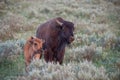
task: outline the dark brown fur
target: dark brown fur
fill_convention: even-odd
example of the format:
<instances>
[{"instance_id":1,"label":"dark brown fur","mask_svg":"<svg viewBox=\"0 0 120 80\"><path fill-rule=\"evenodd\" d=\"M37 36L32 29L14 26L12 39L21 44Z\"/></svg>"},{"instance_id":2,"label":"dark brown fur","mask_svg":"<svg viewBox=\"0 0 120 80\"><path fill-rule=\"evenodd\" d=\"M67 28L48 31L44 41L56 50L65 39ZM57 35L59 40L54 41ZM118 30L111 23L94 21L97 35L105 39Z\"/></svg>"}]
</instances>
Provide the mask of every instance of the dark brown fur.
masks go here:
<instances>
[{"instance_id":1,"label":"dark brown fur","mask_svg":"<svg viewBox=\"0 0 120 80\"><path fill-rule=\"evenodd\" d=\"M71 22L65 20L59 17L57 18L55 18L46 22L47 23L44 23L38 27L36 34L36 37L42 39L46 40L45 41L44 46L43 45L45 52L44 50L45 54L44 52L44 58L46 62L51 61L49 62L53 61L58 62L61 64L62 64L64 56L65 51L65 47L66 45L71 43L74 39L73 31L74 29L74 24Z\"/></svg>"}]
</instances>

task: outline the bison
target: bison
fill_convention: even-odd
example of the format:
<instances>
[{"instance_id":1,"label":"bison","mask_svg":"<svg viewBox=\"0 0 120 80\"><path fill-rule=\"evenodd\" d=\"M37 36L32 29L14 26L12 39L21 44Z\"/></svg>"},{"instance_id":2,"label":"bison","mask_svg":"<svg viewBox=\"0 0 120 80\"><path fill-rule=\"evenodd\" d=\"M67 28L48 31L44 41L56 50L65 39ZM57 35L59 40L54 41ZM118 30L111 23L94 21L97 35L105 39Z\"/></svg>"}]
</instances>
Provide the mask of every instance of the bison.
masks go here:
<instances>
[{"instance_id":1,"label":"bison","mask_svg":"<svg viewBox=\"0 0 120 80\"><path fill-rule=\"evenodd\" d=\"M36 38L37 37L30 37L26 42L24 46L24 55L26 67L26 71L27 71L27 67L30 63L33 58L36 59L40 59L42 54L42 46L44 42L44 40Z\"/></svg>"},{"instance_id":2,"label":"bison","mask_svg":"<svg viewBox=\"0 0 120 80\"><path fill-rule=\"evenodd\" d=\"M36 37L42 39L46 40L45 41L45 43L43 45L44 51L45 49L44 54L44 58L46 62L52 62L50 61L59 62L61 64L62 64L64 56L65 50L66 45L69 44L74 41L74 33L73 35L74 28L74 24L72 22L68 21L65 20L60 17L59 17L52 19L44 23L39 26L36 32Z\"/></svg>"}]
</instances>

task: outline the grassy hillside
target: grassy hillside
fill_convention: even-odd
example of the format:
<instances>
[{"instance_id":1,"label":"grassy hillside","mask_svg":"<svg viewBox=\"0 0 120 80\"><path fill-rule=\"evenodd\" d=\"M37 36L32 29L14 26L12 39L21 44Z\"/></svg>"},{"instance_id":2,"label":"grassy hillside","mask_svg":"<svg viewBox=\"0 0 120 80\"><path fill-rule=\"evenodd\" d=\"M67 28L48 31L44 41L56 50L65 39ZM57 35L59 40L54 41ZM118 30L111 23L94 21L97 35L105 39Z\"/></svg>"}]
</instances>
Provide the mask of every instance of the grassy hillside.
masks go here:
<instances>
[{"instance_id":1,"label":"grassy hillside","mask_svg":"<svg viewBox=\"0 0 120 80\"><path fill-rule=\"evenodd\" d=\"M1 0L0 3L0 80L30 80L34 79L41 80L119 80L120 78L120 14L120 9L119 0L68 0L22 0ZM31 65L30 66L30 70L28 75L27 76L24 70L25 66L24 67L23 47L25 42L28 37L35 35L36 28L42 23L50 19L59 16L67 20L72 21L75 25L75 30L74 34L75 36L75 40L71 45L70 47L66 47L66 51L63 65L48 63L48 64L41 60L39 61L33 61Z\"/></svg>"}]
</instances>

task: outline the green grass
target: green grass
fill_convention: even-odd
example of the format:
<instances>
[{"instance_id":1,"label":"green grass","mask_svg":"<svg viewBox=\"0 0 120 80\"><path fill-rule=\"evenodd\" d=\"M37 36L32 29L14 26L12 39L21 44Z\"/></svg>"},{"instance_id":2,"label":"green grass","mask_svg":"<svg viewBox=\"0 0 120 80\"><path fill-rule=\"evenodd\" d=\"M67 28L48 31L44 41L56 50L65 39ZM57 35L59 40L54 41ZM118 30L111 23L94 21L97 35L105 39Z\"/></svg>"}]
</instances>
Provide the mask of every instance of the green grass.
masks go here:
<instances>
[{"instance_id":1,"label":"green grass","mask_svg":"<svg viewBox=\"0 0 120 80\"><path fill-rule=\"evenodd\" d=\"M108 53L106 56L101 58L101 59L93 61L96 66L101 67L99 66L104 66L107 72L108 73L111 80L119 80L120 78L120 66L117 66L117 61L119 61L120 57L120 51L114 50L110 50L106 53ZM116 74L117 72L117 75L112 76L112 74L110 73ZM104 53L103 54L104 56ZM117 79L117 77L118 77L118 78Z\"/></svg>"},{"instance_id":2,"label":"green grass","mask_svg":"<svg viewBox=\"0 0 120 80\"><path fill-rule=\"evenodd\" d=\"M11 76L16 76L20 75L18 76L23 75L25 65L24 62L23 54L22 54L17 57L15 58L17 59L11 60L4 58L3 59L0 63L0 80L4 80L4 78Z\"/></svg>"}]
</instances>

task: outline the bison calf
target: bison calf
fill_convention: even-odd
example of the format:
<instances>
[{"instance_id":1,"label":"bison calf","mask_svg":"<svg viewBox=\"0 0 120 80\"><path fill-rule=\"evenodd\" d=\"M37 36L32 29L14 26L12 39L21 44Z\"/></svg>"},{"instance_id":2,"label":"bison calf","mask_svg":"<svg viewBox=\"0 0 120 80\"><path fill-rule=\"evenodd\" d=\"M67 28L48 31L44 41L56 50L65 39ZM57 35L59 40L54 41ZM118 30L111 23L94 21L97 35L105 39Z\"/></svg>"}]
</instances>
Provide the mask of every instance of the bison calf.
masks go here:
<instances>
[{"instance_id":1,"label":"bison calf","mask_svg":"<svg viewBox=\"0 0 120 80\"><path fill-rule=\"evenodd\" d=\"M39 39L35 37L30 37L25 44L24 49L24 55L26 67L26 71L27 71L27 67L30 63L33 58L36 59L40 59L42 55L42 46L44 42L42 39Z\"/></svg>"}]
</instances>

